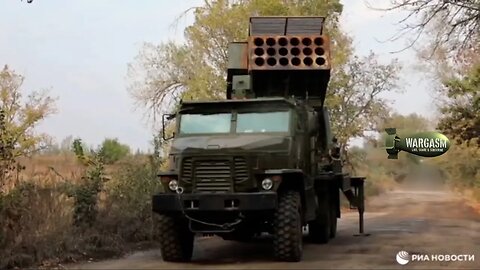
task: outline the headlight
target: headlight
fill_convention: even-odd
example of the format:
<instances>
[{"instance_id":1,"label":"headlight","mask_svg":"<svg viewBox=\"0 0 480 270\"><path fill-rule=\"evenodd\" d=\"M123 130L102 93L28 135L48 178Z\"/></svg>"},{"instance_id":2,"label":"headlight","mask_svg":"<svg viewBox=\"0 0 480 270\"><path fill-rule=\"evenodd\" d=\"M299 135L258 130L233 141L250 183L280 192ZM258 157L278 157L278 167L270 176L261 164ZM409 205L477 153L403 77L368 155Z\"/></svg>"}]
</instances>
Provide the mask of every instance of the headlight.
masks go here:
<instances>
[{"instance_id":1,"label":"headlight","mask_svg":"<svg viewBox=\"0 0 480 270\"><path fill-rule=\"evenodd\" d=\"M176 191L178 187L178 183L177 180L171 180L168 184L170 190L172 191Z\"/></svg>"},{"instance_id":2,"label":"headlight","mask_svg":"<svg viewBox=\"0 0 480 270\"><path fill-rule=\"evenodd\" d=\"M271 179L267 178L263 180L262 183L262 188L265 190L270 190L273 186L273 181Z\"/></svg>"}]
</instances>

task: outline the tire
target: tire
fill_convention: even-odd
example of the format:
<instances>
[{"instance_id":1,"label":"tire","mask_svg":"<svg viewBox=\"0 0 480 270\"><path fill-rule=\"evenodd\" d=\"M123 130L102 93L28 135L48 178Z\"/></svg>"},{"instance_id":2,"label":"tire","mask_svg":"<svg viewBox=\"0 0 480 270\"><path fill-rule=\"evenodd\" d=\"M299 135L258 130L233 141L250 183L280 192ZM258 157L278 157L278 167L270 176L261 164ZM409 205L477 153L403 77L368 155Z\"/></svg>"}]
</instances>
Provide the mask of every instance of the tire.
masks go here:
<instances>
[{"instance_id":1,"label":"tire","mask_svg":"<svg viewBox=\"0 0 480 270\"><path fill-rule=\"evenodd\" d=\"M319 244L323 244L328 243L329 239L331 238L332 230L331 226L332 222L330 218L332 211L330 208L329 200L327 196L323 196L318 198L319 202L319 207L317 210L317 214L316 219L308 223L309 227L308 231L311 242ZM335 222L336 225L336 219Z\"/></svg>"},{"instance_id":2,"label":"tire","mask_svg":"<svg viewBox=\"0 0 480 270\"><path fill-rule=\"evenodd\" d=\"M303 239L301 211L301 199L300 194L296 191L288 191L280 195L278 207L274 214L273 243L274 256L278 261L297 262L301 260L303 251Z\"/></svg>"},{"instance_id":3,"label":"tire","mask_svg":"<svg viewBox=\"0 0 480 270\"><path fill-rule=\"evenodd\" d=\"M170 216L160 215L158 219L159 238L161 254L164 261L169 262L183 262L191 260L193 252L194 234L188 229L188 225L186 221L171 217Z\"/></svg>"}]
</instances>

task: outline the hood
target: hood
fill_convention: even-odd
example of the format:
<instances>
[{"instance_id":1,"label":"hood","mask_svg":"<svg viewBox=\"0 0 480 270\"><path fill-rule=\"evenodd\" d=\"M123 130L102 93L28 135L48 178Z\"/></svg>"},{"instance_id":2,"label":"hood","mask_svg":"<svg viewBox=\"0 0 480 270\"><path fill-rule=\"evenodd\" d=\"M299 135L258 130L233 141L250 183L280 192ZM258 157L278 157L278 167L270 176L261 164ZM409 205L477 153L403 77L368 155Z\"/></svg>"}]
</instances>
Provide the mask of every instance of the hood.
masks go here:
<instances>
[{"instance_id":1,"label":"hood","mask_svg":"<svg viewBox=\"0 0 480 270\"><path fill-rule=\"evenodd\" d=\"M210 151L218 152L219 149L227 152L233 152L237 153L242 152L265 152L270 153L287 152L290 144L291 138L287 136L283 135L255 134L249 134L247 135L215 135L180 137L175 138L172 144L171 154L178 154L188 152L194 153L200 151L203 153Z\"/></svg>"}]
</instances>

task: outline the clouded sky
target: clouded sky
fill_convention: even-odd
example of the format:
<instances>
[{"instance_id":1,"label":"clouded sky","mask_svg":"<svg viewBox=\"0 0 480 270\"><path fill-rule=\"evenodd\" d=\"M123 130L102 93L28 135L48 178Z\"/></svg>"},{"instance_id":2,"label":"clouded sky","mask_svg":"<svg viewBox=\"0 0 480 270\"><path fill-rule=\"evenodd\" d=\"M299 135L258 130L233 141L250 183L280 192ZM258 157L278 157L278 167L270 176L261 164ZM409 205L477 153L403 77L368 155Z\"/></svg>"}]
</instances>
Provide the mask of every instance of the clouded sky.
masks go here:
<instances>
[{"instance_id":1,"label":"clouded sky","mask_svg":"<svg viewBox=\"0 0 480 270\"><path fill-rule=\"evenodd\" d=\"M127 91L127 64L133 60L143 42L159 43L171 39L180 40L183 36L183 27L193 22L191 17L182 19L176 29L172 24L179 15L190 7L201 5L202 0L169 1L165 0L101 0L64 1L58 0L36 0L31 4L17 0L2 0L0 4L0 65L8 64L11 68L26 77L24 85L26 90L50 89L51 96L58 97L57 106L59 112L46 120L39 128L59 141L70 135L81 138L90 145L97 145L106 137L118 139L136 149L149 150L152 131L144 118L141 109L135 110L134 103ZM433 116L432 94L428 89L429 83L419 71L412 66L416 64L415 53L410 50L395 54L389 53L405 46L405 40L383 43L377 40L386 40L399 28L393 24L401 17L398 13L386 14L368 9L362 0L343 0L344 8L342 23L345 30L354 37L354 44L359 55L367 55L371 50L379 55L381 62L397 57L404 66L401 76L405 87L403 93L388 94L384 96L394 101L393 108L403 114L415 112L428 116Z\"/></svg>"}]
</instances>

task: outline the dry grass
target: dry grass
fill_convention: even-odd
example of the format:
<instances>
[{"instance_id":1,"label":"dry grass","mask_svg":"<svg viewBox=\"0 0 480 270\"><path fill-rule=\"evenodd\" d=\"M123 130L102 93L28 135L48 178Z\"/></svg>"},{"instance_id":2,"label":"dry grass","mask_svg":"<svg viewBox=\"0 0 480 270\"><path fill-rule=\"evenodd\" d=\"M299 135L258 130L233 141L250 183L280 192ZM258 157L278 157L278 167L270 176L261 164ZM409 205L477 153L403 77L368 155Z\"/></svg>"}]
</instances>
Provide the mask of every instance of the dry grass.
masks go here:
<instances>
[{"instance_id":1,"label":"dry grass","mask_svg":"<svg viewBox=\"0 0 480 270\"><path fill-rule=\"evenodd\" d=\"M152 224L150 196L160 185L153 175L156 170L147 157L130 157L104 168L110 179L105 185L98 199L98 213L95 223L91 227L77 228L73 222L75 201L60 188L64 182L76 184L81 183L86 170L72 153L52 156L37 156L33 158L25 158L19 161L25 168L18 177L26 182L19 185L6 197L0 199L0 229L3 240L0 236L0 268L11 267L25 267L33 265L56 263L90 257L100 257L118 255L124 252L131 243L153 243L156 236L151 233ZM394 176L389 173L388 161L383 153L377 152L367 155L368 161L359 166L356 174L367 176L367 195L371 196L392 188L395 184Z\"/></svg>"},{"instance_id":2,"label":"dry grass","mask_svg":"<svg viewBox=\"0 0 480 270\"><path fill-rule=\"evenodd\" d=\"M25 157L18 159L19 164L24 167L16 178L17 180L9 185L10 189L20 181L34 184L41 187L53 187L61 183L67 182L74 183L78 183L85 171L85 167L81 165L73 154L65 153L67 154L55 155L43 155L26 158Z\"/></svg>"},{"instance_id":3,"label":"dry grass","mask_svg":"<svg viewBox=\"0 0 480 270\"><path fill-rule=\"evenodd\" d=\"M90 257L100 257L118 255L125 251L129 241L151 241L150 211L147 212L150 194L146 187L150 181L150 169L146 159L136 158L136 162L127 161L106 167L106 171L111 179L98 198L98 214L94 225L85 227L76 227L73 222L75 203L74 199L68 196L64 188L66 182L77 185L83 182L82 178L85 174L86 169L73 154L61 154L63 155L37 156L30 158L22 158L19 162L26 168L9 183L9 192L0 196L0 269L15 267L27 267L33 265L55 263ZM117 194L130 194L124 200ZM141 198L136 201L131 198Z\"/></svg>"}]
</instances>

